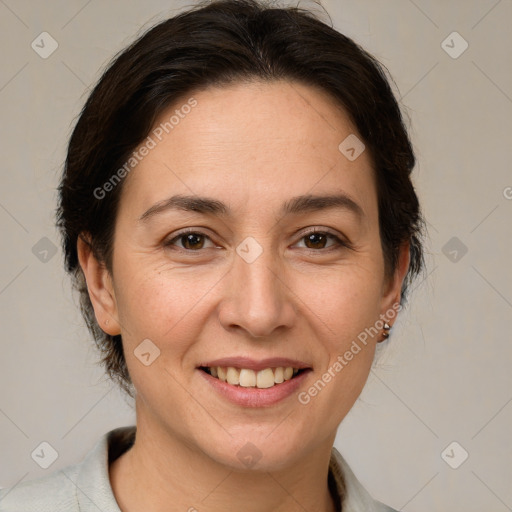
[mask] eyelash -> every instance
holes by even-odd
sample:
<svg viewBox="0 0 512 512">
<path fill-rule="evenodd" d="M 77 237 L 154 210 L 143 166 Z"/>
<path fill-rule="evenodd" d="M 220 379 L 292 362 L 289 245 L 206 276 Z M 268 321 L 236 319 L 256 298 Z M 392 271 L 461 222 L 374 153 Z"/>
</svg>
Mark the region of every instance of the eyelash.
<svg viewBox="0 0 512 512">
<path fill-rule="evenodd" d="M 314 249 L 304 248 L 311 253 L 317 253 L 321 252 L 325 253 L 334 250 L 338 250 L 344 248 L 351 248 L 351 245 L 347 242 L 341 239 L 336 235 L 326 230 L 315 229 L 302 233 L 299 239 L 301 241 L 308 236 L 314 234 L 321 234 L 326 235 L 331 239 L 335 241 L 335 245 L 330 247 L 318 249 Z M 210 240 L 212 238 L 205 233 L 194 228 L 190 228 L 180 232 L 164 243 L 164 247 L 174 246 L 174 242 L 189 234 L 193 234 L 203 236 Z M 195 250 L 178 247 L 179 250 L 189 253 L 199 253 L 202 249 Z"/>
</svg>

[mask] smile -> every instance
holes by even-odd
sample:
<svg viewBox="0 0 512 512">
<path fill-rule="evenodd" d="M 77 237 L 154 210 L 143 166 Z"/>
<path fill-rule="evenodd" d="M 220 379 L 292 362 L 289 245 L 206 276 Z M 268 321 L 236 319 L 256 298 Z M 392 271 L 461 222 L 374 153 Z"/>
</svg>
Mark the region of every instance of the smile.
<svg viewBox="0 0 512 512">
<path fill-rule="evenodd" d="M 273 368 L 269 367 L 256 371 L 252 369 L 243 368 L 216 366 L 210 367 L 200 367 L 200 369 L 215 378 L 230 385 L 240 387 L 265 389 L 270 388 L 292 379 L 300 373 L 302 369 L 290 367 L 277 367 Z"/>
</svg>

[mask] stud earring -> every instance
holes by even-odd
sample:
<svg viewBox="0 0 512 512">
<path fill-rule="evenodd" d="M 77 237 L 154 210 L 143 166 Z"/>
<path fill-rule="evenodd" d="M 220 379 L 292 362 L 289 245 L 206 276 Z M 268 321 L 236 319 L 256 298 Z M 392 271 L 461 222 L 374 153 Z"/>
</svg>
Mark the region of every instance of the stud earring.
<svg viewBox="0 0 512 512">
<path fill-rule="evenodd" d="M 389 337 L 389 332 L 391 328 L 391 326 L 386 322 L 383 327 L 384 330 L 382 334 L 383 338 L 384 339 L 380 341 L 383 341 Z"/>
</svg>

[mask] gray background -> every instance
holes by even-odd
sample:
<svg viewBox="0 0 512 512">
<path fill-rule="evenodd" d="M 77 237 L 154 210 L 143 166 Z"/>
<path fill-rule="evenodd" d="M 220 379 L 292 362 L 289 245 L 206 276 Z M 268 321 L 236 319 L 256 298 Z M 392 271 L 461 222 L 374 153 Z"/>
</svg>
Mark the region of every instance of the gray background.
<svg viewBox="0 0 512 512">
<path fill-rule="evenodd" d="M 512 511 L 512 446 L 510 439 L 512 416 L 512 347 L 510 329 L 512 306 L 512 175 L 510 168 L 512 121 L 512 75 L 510 67 L 512 4 L 510 0 L 455 1 L 393 0 L 387 2 L 322 0 L 336 27 L 361 44 L 389 67 L 412 125 L 411 132 L 418 158 L 415 181 L 429 226 L 427 272 L 416 284 L 408 310 L 404 311 L 386 347 L 381 351 L 362 396 L 340 428 L 336 444 L 373 496 L 403 511 Z M 2 235 L 0 298 L 2 332 L 0 386 L 0 488 L 34 478 L 79 460 L 106 430 L 135 422 L 132 408 L 103 375 L 62 267 L 62 257 L 53 223 L 57 182 L 68 136 L 91 85 L 99 78 L 100 68 L 142 30 L 193 2 L 157 1 L 0 0 L 0 40 L 3 49 L 0 70 L 1 150 L 0 227 Z M 45 440 L 58 451 L 58 459 L 45 471 L 35 463 L 30 454 Z M 46 30 L 59 43 L 56 51 L 44 60 L 30 45 Z M 441 43 L 456 30 L 470 46 L 457 59 L 447 54 Z M 463 41 L 451 36 L 444 45 L 452 55 L 462 49 Z M 460 464 L 463 449 L 470 455 L 456 470 L 449 466 Z M 457 447 L 444 451 L 455 440 Z"/>
</svg>

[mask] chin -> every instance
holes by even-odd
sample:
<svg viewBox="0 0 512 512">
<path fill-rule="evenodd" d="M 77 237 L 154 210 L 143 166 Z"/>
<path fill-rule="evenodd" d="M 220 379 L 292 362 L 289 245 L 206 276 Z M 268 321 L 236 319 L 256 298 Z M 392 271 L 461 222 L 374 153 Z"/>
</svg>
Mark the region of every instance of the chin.
<svg viewBox="0 0 512 512">
<path fill-rule="evenodd" d="M 290 466 L 300 457 L 302 450 L 306 450 L 306 444 L 304 439 L 281 432 L 277 434 L 275 425 L 265 431 L 240 430 L 238 434 L 233 435 L 229 442 L 221 441 L 212 443 L 203 450 L 207 455 L 218 463 L 235 471 L 250 471 L 261 472 L 278 471 Z"/>
</svg>

